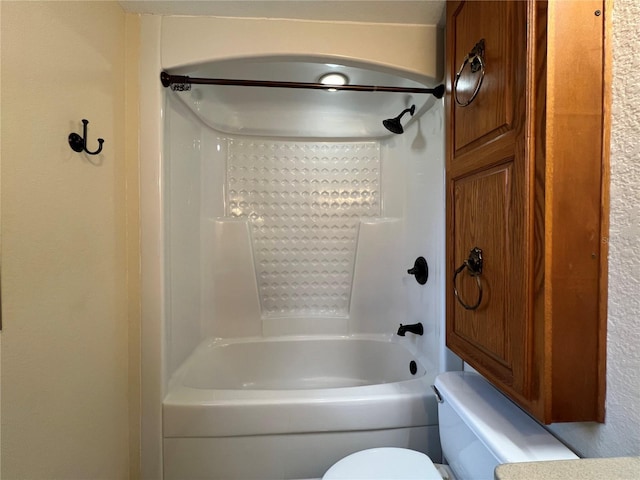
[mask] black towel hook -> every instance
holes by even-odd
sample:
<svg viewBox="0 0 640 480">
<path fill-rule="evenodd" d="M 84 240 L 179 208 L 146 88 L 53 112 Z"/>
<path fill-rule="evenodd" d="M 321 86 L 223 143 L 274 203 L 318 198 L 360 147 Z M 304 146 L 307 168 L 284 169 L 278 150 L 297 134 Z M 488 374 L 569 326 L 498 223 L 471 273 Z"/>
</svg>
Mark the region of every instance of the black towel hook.
<svg viewBox="0 0 640 480">
<path fill-rule="evenodd" d="M 87 130 L 88 120 L 82 118 L 83 128 L 83 137 L 81 137 L 76 133 L 71 133 L 68 138 L 69 144 L 72 149 L 76 152 L 84 151 L 90 155 L 95 155 L 99 154 L 102 150 L 104 140 L 101 138 L 97 139 L 99 146 L 97 150 L 93 152 L 87 151 Z"/>
</svg>

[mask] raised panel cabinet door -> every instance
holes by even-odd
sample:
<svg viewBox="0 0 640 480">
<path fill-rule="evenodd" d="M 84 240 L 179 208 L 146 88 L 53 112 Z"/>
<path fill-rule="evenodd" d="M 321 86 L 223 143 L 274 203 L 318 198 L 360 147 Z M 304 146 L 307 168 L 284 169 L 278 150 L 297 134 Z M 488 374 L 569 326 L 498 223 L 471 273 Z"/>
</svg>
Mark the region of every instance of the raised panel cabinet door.
<svg viewBox="0 0 640 480">
<path fill-rule="evenodd" d="M 524 72 L 518 65 L 525 60 L 522 55 L 526 46 L 526 30 L 519 27 L 526 22 L 526 1 L 462 1 L 448 6 L 447 27 L 451 41 L 448 46 L 453 54 L 452 63 L 448 71 L 451 78 L 453 137 L 453 156 L 457 157 L 518 127 L 514 121 L 518 115 L 520 92 L 519 85 L 524 79 Z"/>
<path fill-rule="evenodd" d="M 455 179 L 451 184 L 453 220 L 451 233 L 453 238 L 451 253 L 454 259 L 455 270 L 460 272 L 451 279 L 455 288 L 454 297 L 447 324 L 447 342 L 452 350 L 463 353 L 466 360 L 480 370 L 512 389 L 517 394 L 525 394 L 524 347 L 527 342 L 525 328 L 526 311 L 524 307 L 525 288 L 522 260 L 522 232 L 521 215 L 523 203 L 513 156 L 499 166 Z M 483 267 L 480 276 L 472 276 L 468 268 L 461 269 L 473 248 L 482 250 Z M 473 308 L 481 299 L 477 308 Z"/>
<path fill-rule="evenodd" d="M 525 97 L 526 79 L 526 28 L 527 2 L 503 1 L 489 2 L 461 1 L 447 3 L 447 49 L 454 54 L 447 57 L 448 86 L 447 105 L 448 122 L 447 155 L 447 346 L 513 398 L 525 400 L 530 396 L 529 373 L 531 349 L 527 267 L 527 227 L 529 223 L 527 165 L 525 133 L 526 109 Z M 463 266 L 473 248 L 482 250 L 483 269 L 479 277 Z M 470 64 L 478 55 L 482 55 L 474 72 Z M 471 51 L 477 46 L 479 41 L 481 50 Z"/>
</svg>

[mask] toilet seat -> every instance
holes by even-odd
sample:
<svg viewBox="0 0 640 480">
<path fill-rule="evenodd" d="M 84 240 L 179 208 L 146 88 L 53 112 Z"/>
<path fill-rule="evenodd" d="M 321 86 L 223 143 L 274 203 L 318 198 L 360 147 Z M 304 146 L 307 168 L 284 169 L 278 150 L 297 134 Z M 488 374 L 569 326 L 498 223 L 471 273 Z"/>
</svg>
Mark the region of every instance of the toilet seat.
<svg viewBox="0 0 640 480">
<path fill-rule="evenodd" d="M 333 465 L 323 476 L 323 480 L 355 480 L 359 479 L 378 480 L 443 480 L 441 476 L 429 457 L 423 453 L 412 450 L 401 448 L 384 447 L 369 449 L 357 452 L 342 459 Z"/>
</svg>

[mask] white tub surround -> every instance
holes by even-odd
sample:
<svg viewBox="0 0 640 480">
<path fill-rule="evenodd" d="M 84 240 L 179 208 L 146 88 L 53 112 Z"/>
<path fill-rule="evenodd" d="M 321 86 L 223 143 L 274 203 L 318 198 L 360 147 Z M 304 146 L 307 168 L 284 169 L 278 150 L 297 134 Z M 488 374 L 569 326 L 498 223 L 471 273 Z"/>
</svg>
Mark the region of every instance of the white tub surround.
<svg viewBox="0 0 640 480">
<path fill-rule="evenodd" d="M 143 166 L 163 181 L 155 202 L 144 201 L 142 215 L 146 220 L 160 219 L 161 240 L 144 237 L 143 265 L 159 261 L 162 291 L 145 293 L 145 302 L 161 301 L 160 336 L 154 323 L 142 329 L 156 335 L 144 336 L 143 351 L 162 355 L 163 469 L 165 478 L 286 478 L 319 477 L 335 460 L 357 449 L 382 445 L 406 446 L 439 455 L 435 410 L 428 385 L 442 367 L 443 269 L 438 260 L 444 258 L 443 103 L 431 94 L 311 90 L 229 86 L 193 85 L 190 91 L 161 90 L 163 148 L 159 165 L 145 152 Z M 145 22 L 159 36 L 161 57 L 150 91 L 160 90 L 160 72 L 201 77 L 316 83 L 329 70 L 347 75 L 350 83 L 408 88 L 435 87 L 441 75 L 440 55 L 416 54 L 415 44 L 436 46 L 442 32 L 436 26 L 342 25 L 320 22 L 184 18 Z M 428 259 L 431 274 L 426 285 L 419 285 L 407 272 L 419 255 Z M 381 124 L 414 104 L 416 113 L 402 117 L 404 135 L 393 135 Z M 394 336 L 400 324 L 424 323 L 425 336 Z M 145 445 L 154 443 L 159 420 L 154 414 L 145 418 Z M 382 50 L 366 42 L 365 38 L 389 38 Z M 410 357 L 417 362 L 417 375 L 408 377 Z M 236 362 L 227 364 L 220 352 L 235 353 Z M 155 376 L 146 392 L 156 393 Z"/>
<path fill-rule="evenodd" d="M 208 104 L 204 93 L 166 91 L 165 159 L 169 285 L 167 291 L 167 374 L 174 372 L 163 402 L 163 466 L 165 478 L 319 478 L 337 459 L 360 449 L 381 446 L 407 447 L 440 458 L 436 409 L 430 386 L 441 366 L 442 268 L 438 263 L 443 251 L 442 103 L 428 99 L 413 119 L 407 119 L 403 136 L 343 138 L 344 126 L 319 120 L 327 118 L 322 105 L 306 104 L 309 116 L 292 121 L 288 111 L 297 107 L 285 97 L 273 104 L 271 94 L 244 104 L 237 95 L 227 98 L 222 113 L 260 107 L 265 120 L 260 137 L 235 133 L 235 126 L 217 124 L 215 103 Z M 383 119 L 394 116 L 415 99 L 402 95 L 390 98 L 360 92 L 345 92 L 342 114 L 359 115 L 363 131 L 379 131 Z M 430 280 L 421 286 L 407 272 L 417 256 L 425 256 L 430 264 Z M 366 98 L 375 104 L 377 100 L 398 102 L 389 113 L 357 109 Z M 395 336 L 399 325 L 423 322 L 426 335 Z M 319 138 L 296 137 L 296 125 L 303 131 L 315 122 Z M 411 360 L 417 361 L 417 375 L 409 373 Z M 333 109 L 339 109 L 340 102 L 328 97 Z M 260 78 L 261 69 L 245 77 Z M 265 62 L 247 62 L 254 69 Z M 428 207 L 408 205 L 409 200 Z M 354 103 L 353 95 L 365 95 Z"/>
<path fill-rule="evenodd" d="M 422 105 L 430 109 L 405 122 L 405 135 L 360 139 L 339 139 L 340 130 L 330 124 L 317 129 L 331 138 L 287 138 L 280 135 L 294 135 L 295 124 L 277 118 L 288 119 L 285 101 L 273 105 L 274 121 L 266 125 L 276 137 L 223 134 L 209 127 L 217 110 L 212 103 L 205 108 L 205 92 L 192 99 L 193 92 L 166 92 L 165 162 L 168 282 L 168 312 L 169 373 L 175 370 L 203 338 L 284 335 L 392 334 L 400 323 L 424 322 L 431 339 L 440 329 L 443 298 L 436 285 L 443 278 L 436 251 L 443 251 L 442 174 L 442 103 L 431 98 Z M 407 272 L 418 256 L 426 257 L 431 269 L 430 283 L 421 287 Z M 249 62 L 247 77 L 258 78 L 275 70 L 271 60 Z M 374 92 L 331 92 L 345 100 L 344 108 L 351 108 L 350 96 L 372 95 L 371 101 L 385 100 Z M 385 113 L 372 118 L 367 110 L 359 112 L 368 128 L 380 128 Z M 249 87 L 245 90 L 263 90 L 262 110 L 271 110 L 271 90 Z M 398 110 L 413 99 L 402 94 L 395 97 Z M 429 365 L 438 365 L 438 343 L 431 344 L 429 349 L 435 356 Z M 242 111 L 244 104 L 235 96 L 229 110 Z M 279 60 L 275 65 L 287 65 L 291 72 L 296 62 Z M 221 62 L 221 76 L 229 64 L 238 69 L 237 63 Z M 317 63 L 301 63 L 302 72 Z M 322 114 L 310 111 L 310 117 L 324 118 Z M 206 86 L 215 89 L 242 87 Z M 412 206 L 414 201 L 428 207 Z M 351 74 L 351 66 L 342 69 Z"/>
</svg>

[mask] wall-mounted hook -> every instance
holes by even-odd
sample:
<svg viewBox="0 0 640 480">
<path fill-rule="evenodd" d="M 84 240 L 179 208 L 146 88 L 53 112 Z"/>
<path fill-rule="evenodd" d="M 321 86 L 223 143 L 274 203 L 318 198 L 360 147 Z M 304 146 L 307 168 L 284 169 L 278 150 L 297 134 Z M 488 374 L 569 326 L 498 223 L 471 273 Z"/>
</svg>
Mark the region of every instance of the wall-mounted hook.
<svg viewBox="0 0 640 480">
<path fill-rule="evenodd" d="M 97 139 L 99 146 L 97 150 L 93 152 L 87 151 L 87 130 L 88 120 L 84 119 L 82 120 L 83 126 L 83 137 L 81 137 L 76 133 L 71 133 L 68 138 L 69 144 L 72 149 L 76 152 L 84 151 L 90 155 L 95 155 L 99 154 L 102 150 L 104 140 L 101 138 Z"/>
</svg>

